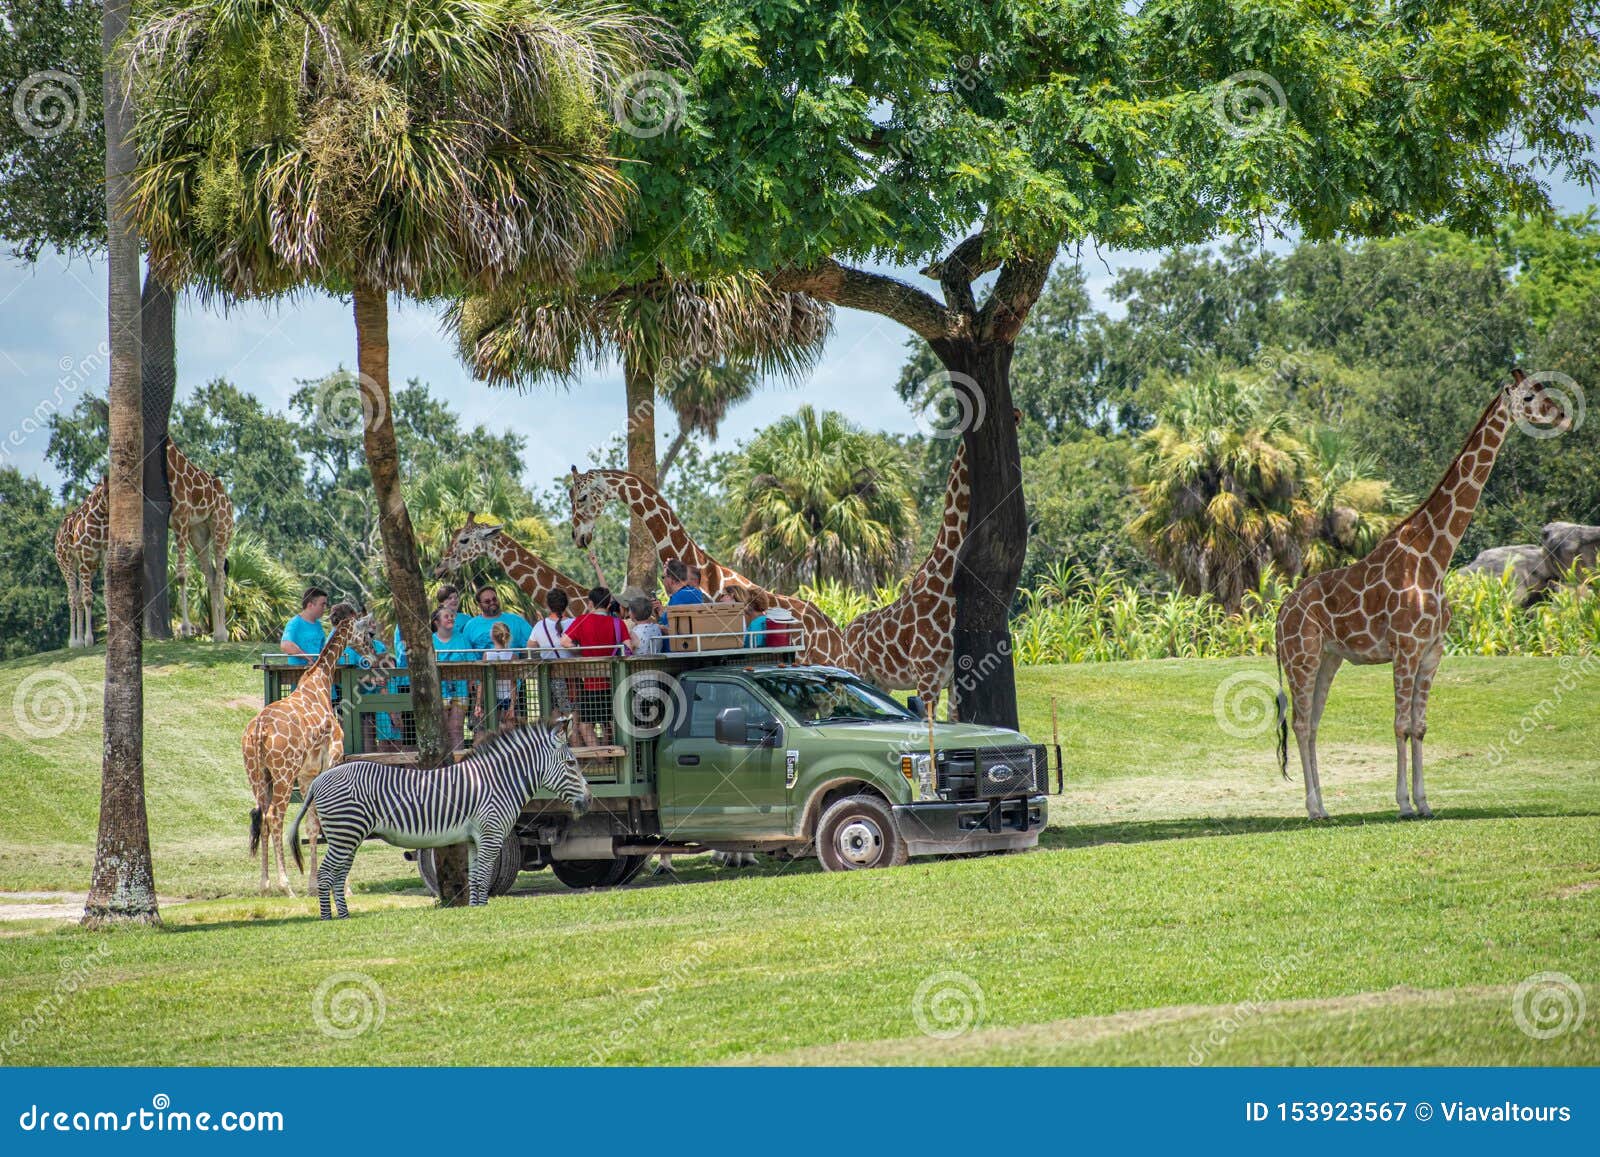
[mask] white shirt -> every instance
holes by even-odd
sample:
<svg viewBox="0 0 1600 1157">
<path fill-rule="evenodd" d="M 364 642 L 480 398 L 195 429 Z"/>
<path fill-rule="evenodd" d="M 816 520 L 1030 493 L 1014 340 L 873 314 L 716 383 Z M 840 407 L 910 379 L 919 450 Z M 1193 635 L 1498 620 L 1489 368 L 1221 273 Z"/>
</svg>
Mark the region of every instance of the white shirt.
<svg viewBox="0 0 1600 1157">
<path fill-rule="evenodd" d="M 528 646 L 539 648 L 539 657 L 546 660 L 569 659 L 575 657 L 575 652 L 559 646 L 559 640 L 574 620 L 571 616 L 553 623 L 551 616 L 546 616 L 533 625 Z"/>
</svg>

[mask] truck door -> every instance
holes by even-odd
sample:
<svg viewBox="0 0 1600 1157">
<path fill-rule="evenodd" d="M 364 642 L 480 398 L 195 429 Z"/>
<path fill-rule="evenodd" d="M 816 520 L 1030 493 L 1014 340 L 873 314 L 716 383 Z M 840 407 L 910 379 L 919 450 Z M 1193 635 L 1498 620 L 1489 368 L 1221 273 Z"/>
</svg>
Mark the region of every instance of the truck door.
<svg viewBox="0 0 1600 1157">
<path fill-rule="evenodd" d="M 788 828 L 788 804 L 782 741 L 776 747 L 759 742 L 761 735 L 780 726 L 769 707 L 744 684 L 731 680 L 689 675 L 682 680 L 687 711 L 663 746 L 658 766 L 661 823 L 665 834 L 678 839 L 730 840 L 783 834 Z M 718 744 L 714 732 L 716 715 L 727 706 L 744 708 L 751 742 L 740 745 Z"/>
</svg>

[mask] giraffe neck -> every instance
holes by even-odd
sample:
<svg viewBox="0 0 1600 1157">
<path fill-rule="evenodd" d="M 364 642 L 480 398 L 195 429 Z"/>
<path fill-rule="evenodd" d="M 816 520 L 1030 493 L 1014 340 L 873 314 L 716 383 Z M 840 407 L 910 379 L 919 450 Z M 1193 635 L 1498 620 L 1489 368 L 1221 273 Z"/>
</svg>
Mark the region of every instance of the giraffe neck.
<svg viewBox="0 0 1600 1157">
<path fill-rule="evenodd" d="M 629 507 L 631 512 L 642 519 L 655 544 L 658 561 L 662 566 L 676 558 L 703 568 L 718 565 L 694 541 L 671 506 L 656 488 L 637 476 L 626 472 L 619 472 L 616 496 Z"/>
<path fill-rule="evenodd" d="M 333 673 L 340 657 L 348 642 L 354 620 L 346 619 L 333 629 L 320 652 L 296 685 L 295 694 L 306 692 L 313 697 L 313 702 L 325 703 L 332 684 Z"/>
<path fill-rule="evenodd" d="M 493 537 L 493 552 L 497 561 L 523 592 L 541 606 L 550 590 L 561 589 L 570 595 L 583 593 L 581 585 L 555 569 L 502 531 Z"/>
<path fill-rule="evenodd" d="M 929 554 L 912 580 L 911 586 L 917 587 L 929 577 L 952 577 L 965 535 L 970 493 L 964 443 L 958 450 L 953 462 L 946 492 L 941 525 Z"/>
<path fill-rule="evenodd" d="M 1462 448 L 1430 495 L 1402 525 L 1407 531 L 1411 545 L 1431 556 L 1443 573 L 1469 524 L 1510 426 L 1509 408 L 1502 393 L 1486 409 Z"/>
</svg>

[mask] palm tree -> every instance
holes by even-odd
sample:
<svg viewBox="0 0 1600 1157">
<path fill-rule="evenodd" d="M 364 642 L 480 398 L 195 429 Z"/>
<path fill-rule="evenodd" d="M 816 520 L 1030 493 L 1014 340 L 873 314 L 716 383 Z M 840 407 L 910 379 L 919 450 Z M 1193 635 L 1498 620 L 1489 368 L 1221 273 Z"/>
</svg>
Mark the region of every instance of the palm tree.
<svg viewBox="0 0 1600 1157">
<path fill-rule="evenodd" d="M 654 406 L 658 389 L 670 397 L 666 382 L 720 360 L 736 359 L 752 374 L 798 374 L 814 365 L 831 329 L 832 309 L 803 294 L 774 292 L 758 274 L 744 272 L 692 281 L 666 274 L 597 292 L 567 291 L 489 294 L 465 300 L 451 315 L 465 359 L 477 375 L 495 384 L 521 384 L 547 376 L 570 381 L 582 366 L 601 363 L 614 353 L 622 357 L 627 408 L 627 458 L 629 471 L 658 486 Z M 630 531 L 627 583 L 642 590 L 653 586 L 654 544 L 637 518 Z"/>
<path fill-rule="evenodd" d="M 1309 457 L 1302 495 L 1311 512 L 1311 536 L 1305 552 L 1304 571 L 1309 574 L 1344 565 L 1365 556 L 1415 504 L 1413 498 L 1398 491 L 1392 483 L 1378 476 L 1377 456 L 1360 452 L 1350 438 L 1340 431 L 1324 427 L 1313 429 L 1307 439 Z"/>
<path fill-rule="evenodd" d="M 916 507 L 910 484 L 910 465 L 901 449 L 884 437 L 863 431 L 835 411 L 819 414 L 807 405 L 760 432 L 730 469 L 726 482 L 730 502 L 746 512 L 733 558 L 770 585 L 823 584 L 833 579 L 868 588 L 887 584 L 905 570 L 917 535 Z"/>
<path fill-rule="evenodd" d="M 661 392 L 673 411 L 678 423 L 678 430 L 657 463 L 658 483 L 663 483 L 688 439 L 699 434 L 712 441 L 717 438 L 721 422 L 733 407 L 749 399 L 764 380 L 758 368 L 747 361 L 719 361 L 691 366 L 663 384 Z"/>
<path fill-rule="evenodd" d="M 136 113 L 132 99 L 109 66 L 103 70 L 108 258 L 109 384 L 109 530 L 105 569 L 105 598 L 108 626 L 104 693 L 102 791 L 95 859 L 83 920 L 90 927 L 115 922 L 159 923 L 144 792 L 142 662 L 143 620 L 143 428 L 140 362 L 140 240 L 130 209 L 135 154 L 131 138 Z M 108 62 L 127 28 L 132 0 L 107 0 L 103 8 L 102 47 Z"/>
<path fill-rule="evenodd" d="M 624 220 L 630 187 L 609 154 L 612 100 L 624 78 L 666 45 L 663 24 L 618 7 L 580 0 L 553 9 L 537 0 L 424 0 L 377 6 L 365 0 L 172 0 L 140 27 L 128 45 L 128 72 L 140 101 L 134 207 L 155 269 L 172 285 L 195 284 L 203 294 L 268 297 L 314 286 L 353 297 L 365 451 L 376 497 L 386 568 L 408 653 L 421 767 L 436 766 L 449 758 L 417 545 L 401 488 L 389 384 L 388 296 L 439 297 L 523 282 L 560 285 L 613 241 Z"/>
<path fill-rule="evenodd" d="M 246 530 L 238 532 L 229 545 L 225 578 L 228 636 L 231 641 L 258 640 L 276 642 L 286 621 L 299 610 L 301 594 L 306 584 L 258 535 Z M 192 568 L 189 575 L 191 605 L 197 607 L 198 621 L 209 621 L 209 590 L 197 568 Z"/>
<path fill-rule="evenodd" d="M 1232 377 L 1213 374 L 1183 386 L 1172 395 L 1156 426 L 1142 437 L 1139 496 L 1144 508 L 1128 527 L 1135 540 L 1189 595 L 1212 594 L 1229 614 L 1237 611 L 1245 593 L 1257 587 L 1263 570 L 1270 566 L 1290 576 L 1300 572 L 1312 514 L 1297 490 L 1307 468 L 1307 451 L 1290 433 L 1292 419 L 1285 412 L 1266 409 L 1259 394 Z"/>
</svg>

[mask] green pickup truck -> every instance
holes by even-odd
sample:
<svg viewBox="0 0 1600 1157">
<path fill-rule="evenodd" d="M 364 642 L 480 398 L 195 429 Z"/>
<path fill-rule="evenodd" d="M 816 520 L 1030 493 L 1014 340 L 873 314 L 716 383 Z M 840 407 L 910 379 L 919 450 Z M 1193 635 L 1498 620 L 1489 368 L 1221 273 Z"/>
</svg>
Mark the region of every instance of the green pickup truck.
<svg viewBox="0 0 1600 1157">
<path fill-rule="evenodd" d="M 519 871 L 549 868 L 571 887 L 615 886 L 631 880 L 652 853 L 759 852 L 787 859 L 815 855 L 829 871 L 902 865 L 910 856 L 1023 850 L 1035 846 L 1047 818 L 1046 748 L 1009 729 L 951 722 L 928 725 L 915 698 L 904 705 L 846 670 L 794 663 L 792 650 L 761 649 L 623 659 L 441 664 L 441 678 L 498 688 L 502 699 L 514 687 L 519 717 L 576 712 L 575 751 L 594 794 L 593 808 L 576 823 L 562 803 L 535 797 L 520 818 L 515 839 L 505 842 L 494 891 L 508 891 Z M 403 692 L 362 690 L 363 671 L 349 669 L 341 701 L 348 752 L 369 759 L 361 737 L 375 732 L 363 713 L 388 713 L 387 730 L 401 723 L 410 698 Z M 432 853 L 417 854 L 422 877 L 432 886 Z"/>
</svg>

